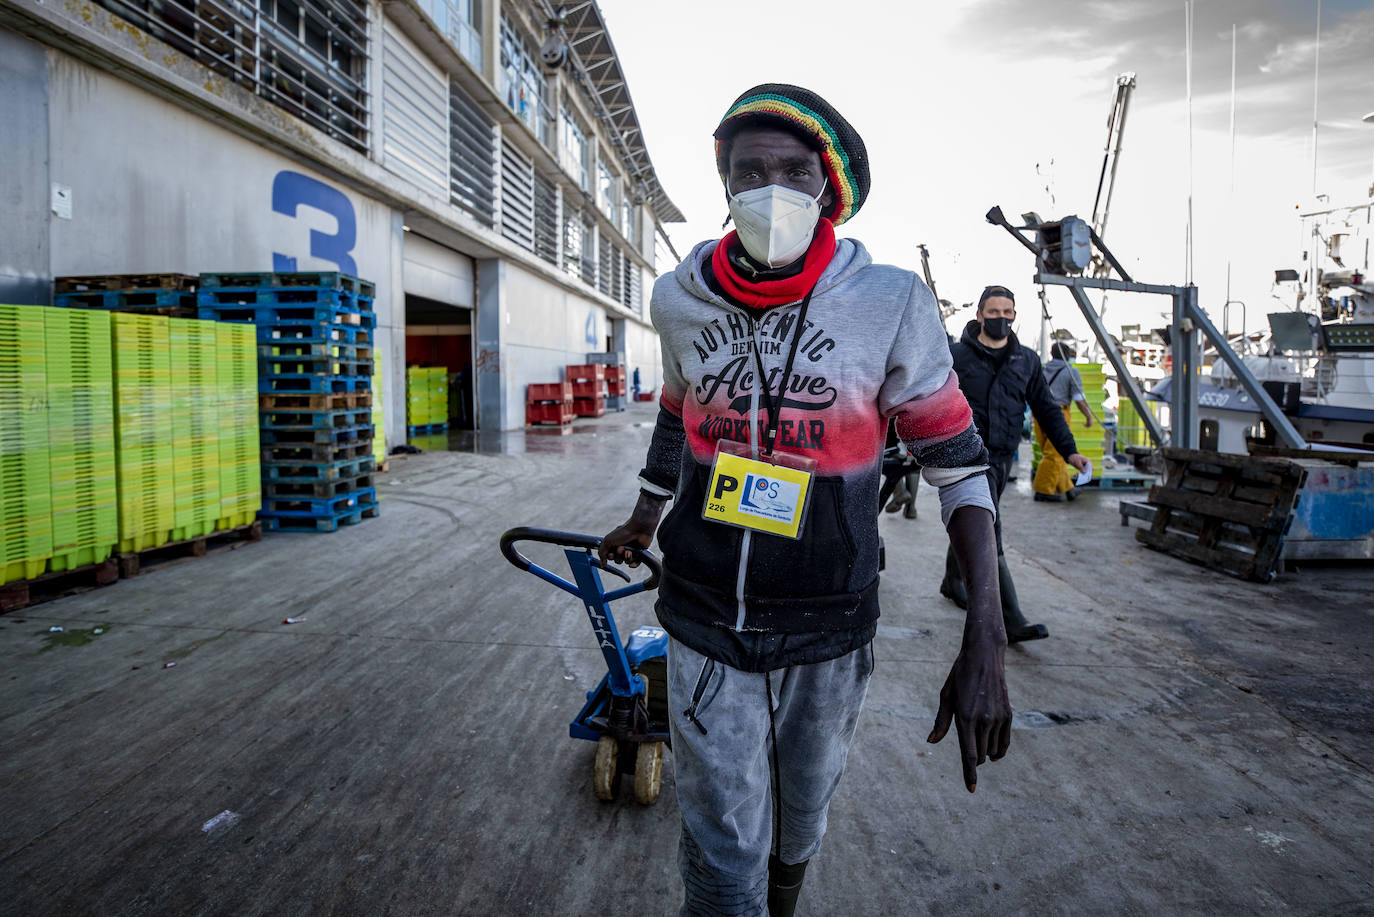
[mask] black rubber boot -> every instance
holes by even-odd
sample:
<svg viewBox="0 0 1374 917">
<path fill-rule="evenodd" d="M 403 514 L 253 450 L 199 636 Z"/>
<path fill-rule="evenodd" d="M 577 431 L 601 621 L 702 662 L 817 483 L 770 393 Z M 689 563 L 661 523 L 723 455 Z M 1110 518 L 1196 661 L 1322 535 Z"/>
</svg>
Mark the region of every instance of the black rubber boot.
<svg viewBox="0 0 1374 917">
<path fill-rule="evenodd" d="M 959 566 L 951 546 L 947 551 L 944 577 L 940 585 L 940 594 L 949 599 L 960 608 L 967 610 L 968 604 L 966 591 Z"/>
<path fill-rule="evenodd" d="M 769 864 L 769 885 L 767 899 L 768 917 L 793 917 L 809 860 L 796 864 L 785 864 L 775 855 L 770 855 Z"/>
<path fill-rule="evenodd" d="M 904 519 L 915 519 L 918 517 L 915 500 L 919 489 L 920 479 L 920 472 L 907 473 L 905 481 L 908 499 L 903 510 Z"/>
<path fill-rule="evenodd" d="M 999 581 L 1002 611 L 1008 642 L 1013 643 L 1048 638 L 1048 629 L 1042 624 L 1029 624 L 1021 611 L 1011 575 L 1004 556 L 998 556 Z"/>
</svg>

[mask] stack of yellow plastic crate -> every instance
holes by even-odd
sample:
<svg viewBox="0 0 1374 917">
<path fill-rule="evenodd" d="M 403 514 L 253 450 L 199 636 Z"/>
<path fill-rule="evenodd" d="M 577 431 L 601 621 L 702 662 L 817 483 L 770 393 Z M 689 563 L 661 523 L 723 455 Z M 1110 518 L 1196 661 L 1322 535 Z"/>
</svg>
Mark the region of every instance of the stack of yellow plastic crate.
<svg viewBox="0 0 1374 917">
<path fill-rule="evenodd" d="M 1086 426 L 1085 419 L 1076 405 L 1071 403 L 1069 413 L 1069 426 L 1079 452 L 1092 462 L 1092 479 L 1097 480 L 1102 477 L 1105 435 L 1102 425 L 1103 416 L 1103 403 L 1105 399 L 1105 374 L 1101 363 L 1076 362 L 1070 364 L 1081 375 L 1085 397 L 1094 417 L 1094 425 L 1090 428 Z M 1032 437 L 1032 474 L 1042 458 L 1038 437 Z"/>
<path fill-rule="evenodd" d="M 374 351 L 374 370 L 372 392 L 371 419 L 374 430 L 373 439 L 373 455 L 376 466 L 379 470 L 387 458 L 384 421 L 384 381 L 382 350 L 377 347 Z"/>
<path fill-rule="evenodd" d="M 1075 406 L 1070 407 L 1070 428 L 1080 453 L 1093 463 L 1093 479 L 1098 481 L 1102 477 L 1105 433 L 1102 423 L 1104 416 L 1103 404 L 1106 396 L 1104 367 L 1101 363 L 1075 362 L 1071 364 L 1081 377 L 1085 398 L 1094 418 L 1093 427 L 1087 427 L 1081 411 Z"/>
<path fill-rule="evenodd" d="M 408 433 L 413 436 L 439 432 L 447 428 L 448 416 L 448 372 L 446 367 L 407 367 L 407 421 Z"/>
<path fill-rule="evenodd" d="M 214 322 L 191 319 L 173 319 L 170 324 L 170 362 L 173 405 L 174 521 L 172 541 L 187 540 L 212 533 L 221 514 L 219 435 L 219 398 L 216 390 L 218 340 Z"/>
<path fill-rule="evenodd" d="M 51 477 L 53 548 L 51 571 L 65 571 L 107 560 L 118 540 L 118 503 L 112 383 L 113 375 L 110 314 L 104 311 L 42 309 L 45 328 L 48 424 Z"/>
<path fill-rule="evenodd" d="M 253 523 L 262 502 L 261 469 L 258 410 L 257 337 L 254 325 L 213 322 L 216 338 L 216 386 L 220 398 L 218 447 L 219 451 L 219 512 L 216 527 L 221 530 L 233 529 Z"/>
<path fill-rule="evenodd" d="M 1124 395 L 1119 399 L 1116 426 L 1116 451 L 1122 451 L 1125 446 L 1149 446 L 1151 442 L 1149 431 L 1129 398 Z M 1158 420 L 1160 402 L 1147 402 L 1154 417 Z"/>
<path fill-rule="evenodd" d="M 111 314 L 113 341 L 115 427 L 119 500 L 119 550 L 126 553 L 146 550 L 167 543 L 175 526 L 175 472 L 173 408 L 171 372 L 170 318 L 126 313 Z"/>
<path fill-rule="evenodd" d="M 0 305 L 0 584 L 36 576 L 43 572 L 52 553 L 52 526 L 45 361 L 45 330 L 41 308 Z"/>
</svg>

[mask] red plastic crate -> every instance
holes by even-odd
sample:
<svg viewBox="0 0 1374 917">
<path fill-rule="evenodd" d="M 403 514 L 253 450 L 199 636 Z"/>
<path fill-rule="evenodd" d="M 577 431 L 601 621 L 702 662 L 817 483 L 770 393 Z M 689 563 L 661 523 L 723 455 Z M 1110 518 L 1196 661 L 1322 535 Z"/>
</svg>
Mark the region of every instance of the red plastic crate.
<svg viewBox="0 0 1374 917">
<path fill-rule="evenodd" d="M 540 402 L 570 402 L 573 398 L 573 389 L 571 383 L 562 382 L 558 383 L 532 383 L 527 386 L 527 403 L 532 404 Z"/>
<path fill-rule="evenodd" d="M 641 392 L 635 394 L 635 400 L 639 402 L 651 402 L 655 400 L 655 393 L 651 392 Z"/>
<path fill-rule="evenodd" d="M 625 369 L 623 365 L 607 365 L 605 368 L 605 377 L 607 382 L 622 381 L 625 379 Z"/>
<path fill-rule="evenodd" d="M 603 397 L 606 393 L 606 383 L 599 381 L 579 381 L 571 383 L 573 399 L 591 399 Z"/>
<path fill-rule="evenodd" d="M 526 405 L 526 424 L 532 424 L 545 423 L 563 425 L 571 422 L 574 417 L 570 404 L 559 402 L 545 402 Z"/>
<path fill-rule="evenodd" d="M 628 385 L 624 378 L 613 381 L 608 381 L 608 395 L 626 397 Z"/>
<path fill-rule="evenodd" d="M 567 364 L 565 379 L 570 382 L 589 380 L 604 380 L 606 367 L 602 364 Z"/>
<path fill-rule="evenodd" d="M 605 398 L 575 398 L 573 402 L 573 408 L 575 415 L 583 417 L 601 417 L 606 413 Z"/>
</svg>

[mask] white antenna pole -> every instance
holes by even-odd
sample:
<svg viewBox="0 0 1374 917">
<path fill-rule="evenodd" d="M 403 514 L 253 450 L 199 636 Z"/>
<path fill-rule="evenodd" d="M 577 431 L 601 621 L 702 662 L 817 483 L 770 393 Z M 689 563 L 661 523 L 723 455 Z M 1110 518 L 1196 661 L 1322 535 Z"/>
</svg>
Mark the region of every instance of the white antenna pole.
<svg viewBox="0 0 1374 917">
<path fill-rule="evenodd" d="M 1317 16 L 1314 58 L 1314 84 L 1312 138 L 1312 192 L 1315 203 L 1318 191 L 1317 177 L 1318 155 L 1318 113 L 1320 38 L 1321 30 L 1321 0 L 1317 0 Z M 1315 297 L 1318 273 L 1318 235 L 1316 218 L 1313 218 L 1311 238 L 1307 242 L 1309 246 L 1309 253 L 1307 265 L 1309 283 L 1307 292 Z"/>
<path fill-rule="evenodd" d="M 1187 115 L 1187 132 L 1186 143 L 1188 178 L 1185 266 L 1185 284 L 1190 285 L 1193 279 L 1193 163 L 1192 96 L 1192 53 L 1193 31 L 1193 0 L 1185 0 L 1185 35 Z"/>
<path fill-rule="evenodd" d="M 1233 22 L 1232 39 L 1231 83 L 1230 140 L 1230 183 L 1228 208 L 1234 220 L 1235 198 L 1235 157 L 1236 123 L 1236 26 Z M 1231 233 L 1227 233 L 1227 258 L 1226 299 L 1228 307 L 1231 301 L 1231 288 L 1232 252 Z M 1227 323 L 1223 315 L 1223 324 Z M 1246 331 L 1242 327 L 1242 334 Z"/>
<path fill-rule="evenodd" d="M 1321 0 L 1317 0 L 1317 17 L 1316 38 L 1314 58 L 1314 91 L 1312 137 L 1312 169 L 1313 183 L 1312 187 L 1314 198 L 1317 192 L 1317 171 L 1318 111 L 1319 67 L 1321 23 Z"/>
</svg>

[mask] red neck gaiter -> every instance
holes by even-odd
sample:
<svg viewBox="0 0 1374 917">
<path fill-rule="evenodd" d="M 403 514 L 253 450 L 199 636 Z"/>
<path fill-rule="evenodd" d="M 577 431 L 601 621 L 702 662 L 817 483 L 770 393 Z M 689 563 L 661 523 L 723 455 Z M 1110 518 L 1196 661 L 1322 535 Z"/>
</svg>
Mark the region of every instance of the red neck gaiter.
<svg viewBox="0 0 1374 917">
<path fill-rule="evenodd" d="M 836 248 L 836 241 L 833 226 L 828 219 L 820 219 L 818 223 L 813 239 L 804 257 L 803 268 L 798 274 L 777 280 L 751 281 L 741 276 L 735 269 L 728 255 L 729 251 L 740 244 L 736 231 L 729 232 L 717 245 L 712 256 L 712 268 L 715 279 L 729 296 L 740 303 L 753 308 L 761 308 L 792 303 L 800 300 L 811 290 L 833 258 Z"/>
</svg>

